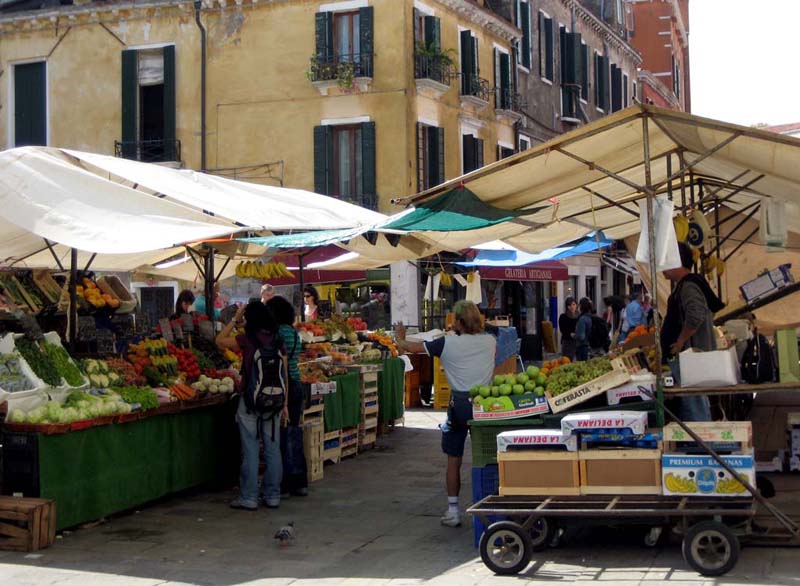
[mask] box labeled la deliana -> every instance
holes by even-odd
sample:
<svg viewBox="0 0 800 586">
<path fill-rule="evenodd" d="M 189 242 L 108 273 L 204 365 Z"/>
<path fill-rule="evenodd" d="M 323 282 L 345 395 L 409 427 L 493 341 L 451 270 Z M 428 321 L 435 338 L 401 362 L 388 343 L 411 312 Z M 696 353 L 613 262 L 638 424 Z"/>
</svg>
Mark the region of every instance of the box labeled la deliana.
<svg viewBox="0 0 800 586">
<path fill-rule="evenodd" d="M 670 454 L 662 454 L 662 486 L 664 495 L 681 496 L 745 496 L 749 494 L 746 488 L 739 482 L 712 457 L 704 455 Z M 753 483 L 755 476 L 755 462 L 752 450 L 748 454 L 720 456 L 723 460 L 748 482 Z"/>
</svg>

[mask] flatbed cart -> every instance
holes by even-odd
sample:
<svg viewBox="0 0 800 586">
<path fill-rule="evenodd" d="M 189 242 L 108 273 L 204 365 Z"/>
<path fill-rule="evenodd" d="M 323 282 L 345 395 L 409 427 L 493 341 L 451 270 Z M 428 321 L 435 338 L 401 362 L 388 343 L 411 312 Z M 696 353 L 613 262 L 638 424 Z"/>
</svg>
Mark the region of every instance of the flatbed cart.
<svg viewBox="0 0 800 586">
<path fill-rule="evenodd" d="M 467 512 L 481 519 L 487 527 L 480 540 L 479 547 L 482 560 L 489 569 L 498 574 L 517 574 L 527 566 L 535 551 L 542 550 L 554 539 L 559 524 L 642 525 L 652 527 L 644 543 L 654 546 L 664 527 L 681 535 L 683 557 L 691 567 L 704 576 L 720 576 L 731 570 L 739 560 L 740 542 L 756 545 L 781 546 L 800 546 L 800 526 L 763 497 L 751 484 L 718 455 L 716 451 L 670 411 L 655 395 L 642 387 L 639 388 L 652 399 L 699 445 L 750 492 L 746 497 L 703 497 L 647 495 L 539 496 L 489 496 L 468 508 Z M 489 518 L 504 515 L 508 520 L 490 523 Z"/>
</svg>

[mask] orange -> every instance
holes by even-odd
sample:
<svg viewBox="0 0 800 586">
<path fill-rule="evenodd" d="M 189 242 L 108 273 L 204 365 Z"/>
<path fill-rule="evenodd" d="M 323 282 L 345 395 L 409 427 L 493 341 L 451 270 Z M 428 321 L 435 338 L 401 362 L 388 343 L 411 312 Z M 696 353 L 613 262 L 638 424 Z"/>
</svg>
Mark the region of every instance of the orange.
<svg viewBox="0 0 800 586">
<path fill-rule="evenodd" d="M 570 362 L 570 358 L 565 356 L 566 357 L 562 357 L 561 362 L 561 364 L 569 364 Z"/>
</svg>

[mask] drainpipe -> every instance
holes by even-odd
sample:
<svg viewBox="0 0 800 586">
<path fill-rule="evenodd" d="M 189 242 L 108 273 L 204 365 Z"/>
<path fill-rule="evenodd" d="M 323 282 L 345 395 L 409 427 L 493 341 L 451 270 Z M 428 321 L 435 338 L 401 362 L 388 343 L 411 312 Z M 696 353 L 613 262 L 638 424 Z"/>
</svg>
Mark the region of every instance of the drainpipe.
<svg viewBox="0 0 800 586">
<path fill-rule="evenodd" d="M 202 0 L 195 0 L 194 4 L 196 24 L 200 31 L 201 39 L 201 118 L 200 123 L 201 129 L 201 171 L 206 171 L 207 166 L 206 161 L 206 30 L 201 21 L 200 16 L 202 5 Z"/>
</svg>

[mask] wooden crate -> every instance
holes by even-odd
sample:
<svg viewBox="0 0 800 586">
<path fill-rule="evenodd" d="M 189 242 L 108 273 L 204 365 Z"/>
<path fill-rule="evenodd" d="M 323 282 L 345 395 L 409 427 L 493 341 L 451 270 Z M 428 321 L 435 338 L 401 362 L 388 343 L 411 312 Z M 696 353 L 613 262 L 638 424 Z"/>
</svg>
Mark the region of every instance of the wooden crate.
<svg viewBox="0 0 800 586">
<path fill-rule="evenodd" d="M 412 371 L 405 373 L 404 388 L 404 405 L 406 408 L 422 406 L 420 394 L 420 374 L 416 371 Z"/>
<path fill-rule="evenodd" d="M 571 409 L 577 405 L 591 398 L 599 395 L 609 390 L 624 384 L 631 380 L 631 375 L 621 360 L 615 359 L 612 363 L 614 370 L 577 387 L 553 397 L 549 392 L 544 393 L 553 413 L 557 413 Z"/>
<path fill-rule="evenodd" d="M 501 452 L 497 454 L 499 474 L 499 494 L 508 496 L 531 495 L 556 495 L 563 496 L 580 494 L 580 477 L 578 456 L 577 452 L 538 449 L 517 451 Z"/>
<path fill-rule="evenodd" d="M 377 427 L 375 427 L 359 431 L 358 440 L 358 451 L 360 452 L 369 449 L 374 448 L 376 444 L 377 438 Z"/>
<path fill-rule="evenodd" d="M 29 552 L 45 548 L 52 544 L 55 540 L 56 518 L 56 502 L 51 500 L 32 498 L 0 497 L 0 550 L 8 550 Z"/>
<path fill-rule="evenodd" d="M 438 387 L 434 387 L 433 394 L 433 405 L 435 409 L 445 409 L 448 407 L 450 400 L 450 390 L 449 386 L 445 386 L 441 387 L 437 386 Z"/>
<path fill-rule="evenodd" d="M 305 424 L 303 437 L 304 443 L 304 450 L 307 466 L 307 474 L 309 482 L 314 482 L 322 479 L 324 467 L 323 462 L 324 427 L 321 423 Z"/>
<path fill-rule="evenodd" d="M 752 422 L 748 421 L 741 422 L 733 421 L 720 421 L 718 422 L 690 422 L 686 425 L 705 442 L 720 443 L 734 443 L 739 444 L 738 451 L 745 454 L 753 448 Z M 682 444 L 694 443 L 694 439 L 676 423 L 669 423 L 664 427 L 663 434 L 665 445 L 665 451 L 670 453 L 681 452 Z"/>
<path fill-rule="evenodd" d="M 305 425 L 312 424 L 323 424 L 324 403 L 320 403 L 318 404 L 309 406 L 303 413 L 302 423 Z"/>
<path fill-rule="evenodd" d="M 322 458 L 323 462 L 329 461 L 333 463 L 339 463 L 342 455 L 341 438 L 341 429 L 323 434 L 323 445 Z"/>
<path fill-rule="evenodd" d="M 580 468 L 580 495 L 597 495 L 610 494 L 617 495 L 636 494 L 649 495 L 662 493 L 661 482 L 661 450 L 657 449 L 591 449 L 578 452 Z"/>
<path fill-rule="evenodd" d="M 494 371 L 494 375 L 505 375 L 516 374 L 518 365 L 518 359 L 517 355 L 513 355 L 495 367 Z"/>
</svg>

